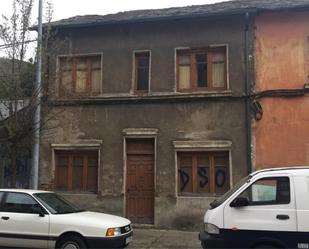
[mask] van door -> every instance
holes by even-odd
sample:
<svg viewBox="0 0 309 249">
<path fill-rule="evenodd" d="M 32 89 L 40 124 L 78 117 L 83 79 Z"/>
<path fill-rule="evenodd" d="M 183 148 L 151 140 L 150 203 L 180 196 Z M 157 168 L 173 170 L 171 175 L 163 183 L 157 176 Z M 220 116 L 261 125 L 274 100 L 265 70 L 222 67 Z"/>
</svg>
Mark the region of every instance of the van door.
<svg viewBox="0 0 309 249">
<path fill-rule="evenodd" d="M 293 189 L 293 182 L 289 176 L 276 176 L 274 177 L 266 177 L 258 179 L 254 182 L 239 195 L 227 203 L 224 208 L 224 230 L 226 234 L 227 244 L 233 247 L 244 247 L 248 248 L 263 243 L 266 245 L 271 241 L 279 245 L 285 245 L 289 247 L 295 247 L 295 245 L 290 245 L 291 241 L 289 236 L 291 232 L 296 232 L 297 226 L 296 218 L 295 197 Z M 238 206 L 236 205 L 238 200 Z"/>
</svg>

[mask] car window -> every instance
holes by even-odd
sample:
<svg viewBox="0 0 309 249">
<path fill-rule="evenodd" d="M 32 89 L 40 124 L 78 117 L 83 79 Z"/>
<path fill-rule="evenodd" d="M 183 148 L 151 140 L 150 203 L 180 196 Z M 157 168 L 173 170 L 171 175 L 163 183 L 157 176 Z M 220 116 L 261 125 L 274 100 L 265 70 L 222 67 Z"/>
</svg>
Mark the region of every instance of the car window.
<svg viewBox="0 0 309 249">
<path fill-rule="evenodd" d="M 1 204 L 4 194 L 4 192 L 0 192 L 0 202 Z"/>
<path fill-rule="evenodd" d="M 43 206 L 46 208 L 53 214 L 61 214 L 74 213 L 84 211 L 79 209 L 56 193 L 49 192 L 51 193 L 38 193 L 33 195 L 43 204 Z"/>
<path fill-rule="evenodd" d="M 7 212 L 24 213 L 36 213 L 34 209 L 40 207 L 40 206 L 30 195 L 22 193 L 18 193 L 8 192 L 1 208 L 2 213 L 3 212 Z"/>
<path fill-rule="evenodd" d="M 290 203 L 290 183 L 288 177 L 276 177 L 272 178 L 264 178 L 256 181 L 239 196 L 249 199 L 249 205 L 269 205 L 282 204 L 286 204 Z"/>
</svg>

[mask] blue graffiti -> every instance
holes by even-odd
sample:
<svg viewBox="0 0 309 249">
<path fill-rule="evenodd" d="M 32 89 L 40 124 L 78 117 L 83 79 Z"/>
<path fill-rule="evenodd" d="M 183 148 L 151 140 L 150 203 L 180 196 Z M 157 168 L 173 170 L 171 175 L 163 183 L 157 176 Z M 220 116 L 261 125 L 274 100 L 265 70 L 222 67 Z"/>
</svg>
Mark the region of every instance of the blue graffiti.
<svg viewBox="0 0 309 249">
<path fill-rule="evenodd" d="M 190 178 L 188 174 L 180 169 L 177 171 L 179 171 L 181 179 L 181 183 L 182 183 L 180 187 L 180 190 L 183 191 L 184 191 L 186 187 L 189 182 Z"/>
<path fill-rule="evenodd" d="M 201 188 L 202 188 L 206 187 L 209 181 L 209 179 L 207 175 L 207 169 L 204 167 L 200 167 L 198 170 L 198 175 L 203 179 L 201 180 L 200 180 L 199 184 Z"/>
<path fill-rule="evenodd" d="M 219 169 L 216 171 L 215 178 L 215 182 L 217 187 L 222 188 L 225 184 L 226 179 L 226 175 L 225 171 Z M 222 178 L 221 181 L 220 183 L 220 178 Z"/>
<path fill-rule="evenodd" d="M 22 159 L 18 159 L 16 163 L 17 163 L 16 166 L 16 175 L 21 175 L 25 173 L 27 173 L 27 165 L 26 160 Z M 6 165 L 8 166 L 5 166 L 4 171 L 4 177 L 8 177 L 12 175 L 12 171 L 10 166 Z"/>
<path fill-rule="evenodd" d="M 215 174 L 215 183 L 216 187 L 221 188 L 225 186 L 226 182 L 226 173 L 224 170 L 218 169 Z M 204 188 L 208 185 L 209 181 L 209 177 L 207 173 L 207 167 L 199 167 L 198 170 L 198 176 L 202 178 L 199 183 L 200 188 Z M 180 190 L 183 191 L 185 190 L 190 181 L 190 177 L 189 174 L 184 171 L 180 169 L 178 171 L 180 175 L 180 181 L 181 183 Z"/>
</svg>

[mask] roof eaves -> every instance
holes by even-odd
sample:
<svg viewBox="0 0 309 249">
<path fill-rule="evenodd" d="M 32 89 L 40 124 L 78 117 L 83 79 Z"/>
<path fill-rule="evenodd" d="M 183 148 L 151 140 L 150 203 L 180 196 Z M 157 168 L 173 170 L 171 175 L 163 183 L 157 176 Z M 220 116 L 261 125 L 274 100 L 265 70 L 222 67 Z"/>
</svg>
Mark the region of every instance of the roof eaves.
<svg viewBox="0 0 309 249">
<path fill-rule="evenodd" d="M 135 23 L 150 22 L 165 21 L 170 20 L 191 19 L 195 18 L 212 17 L 227 16 L 225 17 L 244 14 L 249 12 L 250 13 L 254 13 L 257 11 L 256 8 L 247 8 L 249 9 L 245 9 L 233 11 L 228 11 L 217 13 L 210 13 L 183 15 L 166 16 L 162 17 L 157 17 L 139 18 L 128 20 L 118 20 L 102 21 L 85 23 L 65 24 L 52 25 L 52 28 L 65 29 L 74 28 L 93 27 L 109 25 L 118 24 L 130 24 Z M 36 28 L 32 30 L 36 30 Z"/>
</svg>

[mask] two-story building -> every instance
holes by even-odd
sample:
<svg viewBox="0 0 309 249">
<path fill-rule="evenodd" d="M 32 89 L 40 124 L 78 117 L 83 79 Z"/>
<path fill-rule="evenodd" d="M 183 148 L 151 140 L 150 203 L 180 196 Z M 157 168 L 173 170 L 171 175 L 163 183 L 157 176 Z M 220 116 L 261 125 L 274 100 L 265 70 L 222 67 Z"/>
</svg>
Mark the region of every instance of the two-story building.
<svg viewBox="0 0 309 249">
<path fill-rule="evenodd" d="M 255 77 L 254 67 L 255 19 L 260 12 L 281 10 L 287 7 L 282 1 L 276 1 L 275 7 L 269 0 L 251 1 L 240 0 L 207 5 L 165 9 L 132 11 L 103 16 L 79 16 L 52 23 L 53 36 L 49 49 L 52 53 L 48 60 L 48 94 L 44 112 L 56 115 L 48 123 L 41 136 L 40 186 L 58 191 L 80 205 L 95 210 L 105 211 L 126 216 L 135 223 L 182 227 L 200 226 L 202 216 L 211 201 L 224 193 L 236 182 L 252 170 L 251 161 L 252 154 L 251 103 Z M 297 6 L 302 6 L 308 1 L 295 1 Z"/>
</svg>

